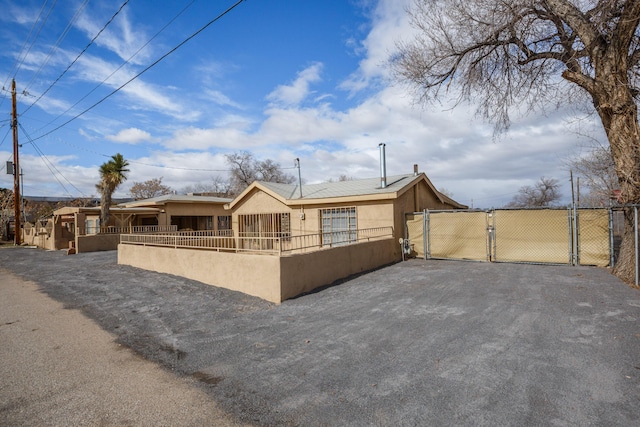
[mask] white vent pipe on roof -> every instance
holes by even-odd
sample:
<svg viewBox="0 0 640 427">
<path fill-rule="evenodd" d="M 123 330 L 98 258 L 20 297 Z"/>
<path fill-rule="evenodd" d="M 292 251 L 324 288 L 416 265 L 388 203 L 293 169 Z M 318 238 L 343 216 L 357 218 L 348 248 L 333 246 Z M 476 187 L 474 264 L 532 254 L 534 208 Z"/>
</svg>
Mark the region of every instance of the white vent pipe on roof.
<svg viewBox="0 0 640 427">
<path fill-rule="evenodd" d="M 380 152 L 380 172 L 381 184 L 381 188 L 386 188 L 387 184 L 386 169 L 386 157 L 385 148 L 386 144 L 385 143 L 381 143 L 379 144 Z"/>
</svg>

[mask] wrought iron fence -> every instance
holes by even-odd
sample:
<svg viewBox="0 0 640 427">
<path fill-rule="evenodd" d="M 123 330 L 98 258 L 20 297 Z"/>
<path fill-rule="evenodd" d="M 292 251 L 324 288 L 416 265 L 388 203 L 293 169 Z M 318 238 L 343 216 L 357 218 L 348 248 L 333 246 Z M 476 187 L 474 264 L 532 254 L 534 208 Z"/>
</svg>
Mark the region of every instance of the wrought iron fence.
<svg viewBox="0 0 640 427">
<path fill-rule="evenodd" d="M 121 234 L 120 243 L 126 244 L 180 248 L 186 248 L 238 252 L 250 252 L 277 255 L 282 255 L 313 251 L 332 247 L 323 242 L 322 233 L 283 237 L 279 236 L 232 236 L 220 236 L 192 235 L 193 232 L 176 232 L 174 233 L 150 234 Z M 377 227 L 364 229 L 345 231 L 351 238 L 356 237 L 350 243 L 356 243 L 393 237 L 393 227 Z"/>
<path fill-rule="evenodd" d="M 103 234 L 148 233 L 158 233 L 177 232 L 177 225 L 149 225 L 147 226 L 131 226 L 117 227 L 113 226 L 101 227 L 82 227 L 80 226 L 76 228 L 76 233 L 81 236 L 92 234 Z"/>
</svg>

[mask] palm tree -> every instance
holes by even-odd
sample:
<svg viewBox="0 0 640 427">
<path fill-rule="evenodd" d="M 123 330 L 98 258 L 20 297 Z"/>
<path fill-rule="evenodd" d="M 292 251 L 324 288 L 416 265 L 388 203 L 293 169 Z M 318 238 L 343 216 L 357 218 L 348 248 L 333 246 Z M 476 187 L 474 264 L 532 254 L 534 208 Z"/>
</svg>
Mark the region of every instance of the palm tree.
<svg viewBox="0 0 640 427">
<path fill-rule="evenodd" d="M 130 170 L 126 168 L 130 165 L 119 152 L 115 155 L 110 160 L 101 165 L 99 171 L 101 179 L 96 187 L 101 196 L 101 208 L 100 221 L 102 227 L 108 224 L 110 208 L 113 194 L 119 185 L 127 179 L 126 172 L 127 174 Z"/>
</svg>

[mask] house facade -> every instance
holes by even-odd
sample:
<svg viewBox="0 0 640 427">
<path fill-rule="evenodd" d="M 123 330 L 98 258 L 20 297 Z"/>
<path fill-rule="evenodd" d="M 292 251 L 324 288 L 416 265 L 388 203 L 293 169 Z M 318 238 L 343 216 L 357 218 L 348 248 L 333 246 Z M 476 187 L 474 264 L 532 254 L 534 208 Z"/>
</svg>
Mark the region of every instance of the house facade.
<svg viewBox="0 0 640 427">
<path fill-rule="evenodd" d="M 395 240 L 404 236 L 404 214 L 428 209 L 439 210 L 468 208 L 438 192 L 424 172 L 388 177 L 383 188 L 380 178 L 324 183 L 303 186 L 265 182 L 255 182 L 226 206 L 231 213 L 233 230 L 240 237 L 258 236 L 263 237 L 279 236 L 286 237 L 318 234 L 322 240 L 322 246 L 334 246 L 354 241 L 356 230 L 392 227 Z M 393 256 L 401 257 L 399 246 Z"/>
<path fill-rule="evenodd" d="M 412 174 L 360 180 L 322 183 L 302 186 L 255 181 L 237 197 L 225 204 L 224 216 L 230 217 L 232 235 L 218 233 L 194 235 L 193 230 L 171 235 L 123 235 L 118 250 L 118 263 L 150 270 L 182 276 L 209 284 L 242 292 L 277 303 L 348 277 L 402 260 L 402 250 L 397 240 L 404 237 L 404 214 L 427 209 L 463 209 L 467 208 L 437 191 L 425 174 L 416 171 Z"/>
</svg>

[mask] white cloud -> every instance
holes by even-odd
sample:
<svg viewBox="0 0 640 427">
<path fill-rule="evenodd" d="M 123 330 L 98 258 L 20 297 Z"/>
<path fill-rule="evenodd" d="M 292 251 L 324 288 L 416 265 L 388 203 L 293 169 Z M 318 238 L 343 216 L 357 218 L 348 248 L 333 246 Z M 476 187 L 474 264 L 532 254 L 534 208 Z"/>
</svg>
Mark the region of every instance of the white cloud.
<svg viewBox="0 0 640 427">
<path fill-rule="evenodd" d="M 143 142 L 147 142 L 152 141 L 151 135 L 147 132 L 137 128 L 130 128 L 122 130 L 115 135 L 107 135 L 106 138 L 108 140 L 119 143 L 132 144 L 137 144 Z"/>
<path fill-rule="evenodd" d="M 297 74 L 297 78 L 289 85 L 280 85 L 266 97 L 268 100 L 276 104 L 286 106 L 292 106 L 300 104 L 310 93 L 310 84 L 321 80 L 321 76 L 320 76 L 323 66 L 322 64 L 316 62 Z"/>
<path fill-rule="evenodd" d="M 372 14 L 372 29 L 362 42 L 361 49 L 364 53 L 364 58 L 360 61 L 358 69 L 354 72 L 339 86 L 351 92 L 355 92 L 365 89 L 375 80 L 388 77 L 388 70 L 385 65 L 388 61 L 389 56 L 393 51 L 396 43 L 399 39 L 412 32 L 405 10 L 412 0 L 380 0 Z"/>
<path fill-rule="evenodd" d="M 220 106 L 225 106 L 232 107 L 238 109 L 244 108 L 239 104 L 230 99 L 230 98 L 218 90 L 206 89 L 204 92 L 204 97 L 207 101 L 212 102 Z"/>
<path fill-rule="evenodd" d="M 143 81 L 141 78 L 131 81 L 137 72 L 125 66 L 116 71 L 118 66 L 100 58 L 85 54 L 78 62 L 80 69 L 76 71 L 81 78 L 86 81 L 99 84 L 103 82 L 106 86 L 116 89 L 130 81 L 127 85 L 122 88 L 121 92 L 127 95 L 129 102 L 124 104 L 125 108 L 159 112 L 180 120 L 193 121 L 199 117 L 199 112 L 191 110 L 176 102 L 176 98 L 162 92 L 165 91 L 173 91 L 169 88 L 156 87 Z"/>
<path fill-rule="evenodd" d="M 133 26 L 128 16 L 127 8 L 123 8 L 111 23 L 97 38 L 94 43 L 99 46 L 103 47 L 116 54 L 123 60 L 127 60 L 133 64 L 143 64 L 147 62 L 152 54 L 148 46 L 143 48 L 144 44 L 151 38 L 138 26 Z M 88 40 L 92 40 L 103 27 L 105 20 L 105 16 L 111 17 L 118 10 L 113 7 L 113 3 L 107 3 L 111 7 L 99 11 L 93 10 L 87 10 L 77 21 L 75 25 L 86 34 Z"/>
</svg>

